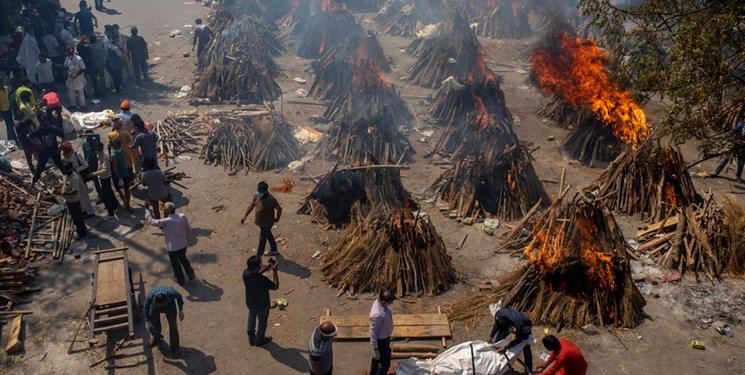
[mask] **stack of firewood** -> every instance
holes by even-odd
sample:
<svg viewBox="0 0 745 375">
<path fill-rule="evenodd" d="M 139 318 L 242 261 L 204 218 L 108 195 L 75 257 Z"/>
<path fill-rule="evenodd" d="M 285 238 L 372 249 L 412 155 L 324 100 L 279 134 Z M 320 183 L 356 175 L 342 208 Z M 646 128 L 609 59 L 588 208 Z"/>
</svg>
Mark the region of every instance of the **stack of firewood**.
<svg viewBox="0 0 745 375">
<path fill-rule="evenodd" d="M 203 123 L 196 121 L 198 115 L 195 109 L 190 111 L 178 111 L 175 113 L 169 113 L 165 119 L 156 122 L 153 130 L 158 136 L 161 152 L 161 158 L 166 159 L 166 166 L 168 166 L 169 161 L 182 153 L 188 152 L 197 153 L 203 141 L 196 137 L 192 131 Z"/>
<path fill-rule="evenodd" d="M 465 82 L 473 68 L 481 58 L 481 45 L 475 33 L 469 26 L 467 20 L 460 16 L 456 15 L 453 20 L 444 25 L 436 39 L 422 53 L 419 58 L 407 71 L 407 80 L 415 84 L 425 87 L 438 88 L 445 79 L 452 76 L 459 82 Z"/>
<path fill-rule="evenodd" d="M 367 33 L 361 32 L 350 37 L 326 50 L 321 58 L 312 64 L 315 75 L 314 81 L 309 91 L 310 95 L 317 99 L 325 100 L 337 97 L 346 93 L 352 85 L 355 66 L 361 69 L 362 59 L 367 64 L 373 65 L 383 72 L 390 72 L 390 65 L 375 34 L 369 31 Z"/>
<path fill-rule="evenodd" d="M 478 35 L 486 37 L 519 39 L 532 37 L 533 33 L 528 20 L 528 11 L 525 0 L 498 0 L 498 3 L 485 15 L 475 20 L 478 23 L 477 30 Z"/>
<path fill-rule="evenodd" d="M 373 205 L 385 211 L 390 211 L 408 207 L 413 210 L 417 210 L 417 205 L 403 185 L 398 168 L 394 166 L 371 165 L 340 170 L 335 167 L 320 180 L 310 194 L 303 198 L 301 207 L 298 211 L 299 214 L 307 214 L 311 216 L 313 221 L 328 227 L 337 227 L 350 222 L 352 215 L 352 207 L 359 203 L 366 213 Z"/>
<path fill-rule="evenodd" d="M 247 174 L 251 171 L 263 171 L 286 166 L 290 161 L 297 160 L 299 155 L 297 141 L 293 136 L 291 127 L 282 116 L 276 113 L 261 113 L 255 116 L 235 118 L 224 116 L 208 136 L 200 156 L 207 163 L 214 165 L 220 165 L 232 175 L 242 170 Z"/>
<path fill-rule="evenodd" d="M 635 234 L 639 243 L 637 251 L 649 255 L 658 261 L 662 267 L 675 270 L 682 274 L 689 271 L 694 272 L 697 278 L 702 274 L 711 281 L 718 279 L 726 273 L 736 276 L 745 275 L 745 242 L 741 233 L 745 228 L 744 211 L 734 196 L 725 196 L 725 202 L 721 205 L 713 201 L 713 195 L 709 195 L 703 202 L 687 206 L 679 206 L 664 219 L 646 226 Z"/>
<path fill-rule="evenodd" d="M 20 250 L 23 246 L 33 215 L 33 210 L 37 200 L 34 196 L 30 195 L 23 185 L 22 181 L 20 177 L 16 179 L 6 174 L 0 175 L 0 244 L 2 244 L 2 252 L 11 255 L 17 256 L 21 255 Z"/>
<path fill-rule="evenodd" d="M 378 13 L 375 19 L 383 33 L 396 36 L 410 37 L 415 36 L 418 27 L 439 23 L 443 20 L 446 6 L 442 0 L 388 0 Z"/>
<path fill-rule="evenodd" d="M 273 21 L 273 15 L 270 7 L 265 5 L 262 0 L 224 0 L 217 3 L 217 8 L 210 16 L 210 27 L 218 34 L 228 27 L 232 23 L 246 16 L 252 16 L 261 19 L 274 30 L 277 30 L 277 26 Z M 273 9 L 277 7 L 276 4 L 272 4 Z"/>
<path fill-rule="evenodd" d="M 275 38 L 264 22 L 252 16 L 247 16 L 230 25 L 222 33 L 218 34 L 200 58 L 197 70 L 198 77 L 191 92 L 192 98 L 208 98 L 211 102 L 252 103 L 260 103 L 273 100 L 279 97 L 281 90 L 274 78 L 284 75 L 272 57 L 272 53 L 284 52 L 285 46 Z"/>
<path fill-rule="evenodd" d="M 312 14 L 315 14 L 321 11 L 321 0 L 293 0 L 291 3 L 292 9 L 278 22 L 280 26 L 294 36 L 297 36 L 303 33 L 307 26 Z"/>
<path fill-rule="evenodd" d="M 306 25 L 301 34 L 297 50 L 297 56 L 305 58 L 319 58 L 326 50 L 331 48 L 345 39 L 350 35 L 354 35 L 361 32 L 362 28 L 344 1 L 334 0 L 323 0 L 320 12 L 311 13 Z"/>
<path fill-rule="evenodd" d="M 395 290 L 398 296 L 423 294 L 428 296 L 444 293 L 457 278 L 444 243 L 427 217 L 420 214 L 414 215 L 410 209 L 405 208 L 388 212 L 375 206 L 365 215 L 358 205 L 353 208 L 352 221 L 347 227 L 339 244 L 327 250 L 323 257 L 322 271 L 324 275 L 324 280 L 343 291 L 351 293 L 376 292 L 386 289 Z"/>
<path fill-rule="evenodd" d="M 479 297 L 461 301 L 451 306 L 450 320 L 466 320 L 478 317 L 489 303 L 501 300 L 503 306 L 524 312 L 529 315 L 534 324 L 541 324 L 577 328 L 590 324 L 600 326 L 635 327 L 644 316 L 645 299 L 632 280 L 629 260 L 630 248 L 609 210 L 589 194 L 579 195 L 570 203 L 564 204 L 561 199 L 554 202 L 547 212 L 537 220 L 531 233 L 531 241 L 524 250 L 529 264 L 500 279 L 498 288 Z"/>
<path fill-rule="evenodd" d="M 628 214 L 641 213 L 643 219 L 658 221 L 670 215 L 677 207 L 700 203 L 701 197 L 697 194 L 690 175 L 685 171 L 686 165 L 679 150 L 670 146 L 662 147 L 658 140 L 650 140 L 641 145 L 638 150 L 633 151 L 629 150 L 624 152 L 610 164 L 608 168 L 592 183 L 589 189 L 595 191 L 597 195 L 603 199 L 607 207 L 616 212 Z"/>
</svg>

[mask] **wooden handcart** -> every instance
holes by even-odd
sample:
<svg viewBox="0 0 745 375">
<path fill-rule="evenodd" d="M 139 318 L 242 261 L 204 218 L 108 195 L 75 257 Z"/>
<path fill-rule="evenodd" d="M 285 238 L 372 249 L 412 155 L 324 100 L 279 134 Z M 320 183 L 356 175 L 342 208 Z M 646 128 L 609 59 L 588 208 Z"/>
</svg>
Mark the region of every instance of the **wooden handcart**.
<svg viewBox="0 0 745 375">
<path fill-rule="evenodd" d="M 127 329 L 129 338 L 134 335 L 134 312 L 137 304 L 135 296 L 135 291 L 132 279 L 131 270 L 128 263 L 127 247 L 95 251 L 95 269 L 93 275 L 93 297 L 89 313 L 89 342 L 94 342 L 93 337 L 101 333 Z"/>
</svg>

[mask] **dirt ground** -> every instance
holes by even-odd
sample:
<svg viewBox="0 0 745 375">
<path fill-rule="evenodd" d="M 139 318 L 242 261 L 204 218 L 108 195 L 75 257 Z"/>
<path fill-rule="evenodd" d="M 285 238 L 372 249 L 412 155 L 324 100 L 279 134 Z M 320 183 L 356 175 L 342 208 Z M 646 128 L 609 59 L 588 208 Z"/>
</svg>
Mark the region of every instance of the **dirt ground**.
<svg viewBox="0 0 745 375">
<path fill-rule="evenodd" d="M 110 364 L 134 366 L 106 370 L 103 364 L 91 369 L 88 364 L 104 357 L 106 346 L 104 336 L 93 350 L 78 341 L 72 355 L 65 354 L 70 340 L 92 296 L 93 249 L 127 245 L 135 281 L 142 275 L 145 291 L 158 284 L 175 286 L 160 231 L 143 225 L 144 211 L 139 206 L 133 215 L 121 214 L 119 220 L 106 218 L 101 206 L 98 217 L 87 222 L 94 229 L 85 241 L 76 242 L 62 264 L 41 259 L 39 282 L 42 288 L 25 307 L 35 313 L 26 317 L 26 349 L 21 355 L 3 356 L 0 372 L 11 374 L 83 374 L 87 373 L 156 374 L 307 374 L 307 336 L 328 308 L 332 314 L 366 314 L 374 296 L 336 297 L 338 291 L 322 281 L 317 268 L 321 258 L 312 259 L 311 255 L 340 239 L 339 231 L 323 231 L 306 216 L 295 213 L 301 199 L 314 185 L 288 170 L 229 176 L 221 169 L 203 164 L 196 154 L 179 161 L 176 171 L 187 172 L 186 189 L 172 191 L 179 211 L 187 214 L 194 228 L 187 253 L 195 268 L 198 280 L 178 289 L 185 297 L 185 320 L 179 324 L 183 354 L 181 359 L 169 359 L 158 350 L 146 349 L 146 331 L 140 322 L 134 339 L 126 343 Z M 648 291 L 646 312 L 653 318 L 616 336 L 603 330 L 594 336 L 570 329 L 559 332 L 580 345 L 589 363 L 591 374 L 745 374 L 745 332 L 739 322 L 744 318 L 745 282 L 730 279 L 714 284 L 686 277 L 680 284 L 639 285 Z M 189 48 L 194 17 L 205 17 L 209 11 L 198 3 L 181 0 L 113 0 L 107 13 L 96 12 L 100 31 L 104 24 L 118 23 L 124 31 L 135 24 L 149 43 L 152 81 L 139 90 L 128 82 L 126 98 L 134 102 L 132 110 L 152 122 L 180 108 L 191 108 L 184 99 L 174 98 L 180 86 L 192 84 L 195 57 L 181 57 Z M 271 312 L 268 332 L 275 340 L 263 348 L 249 347 L 245 331 L 247 313 L 241 274 L 257 243 L 258 228 L 239 221 L 257 182 L 264 179 L 272 186 L 281 185 L 283 178 L 293 178 L 298 184 L 291 193 L 276 193 L 285 211 L 274 232 L 280 243 L 280 288 L 272 296 L 289 299 L 288 310 Z M 518 57 L 535 40 L 505 41 L 484 39 L 486 54 L 491 67 L 503 77 L 503 87 L 519 139 L 539 148 L 534 152 L 536 173 L 544 180 L 557 180 L 565 167 L 568 181 L 576 189 L 583 188 L 602 170 L 587 168 L 559 153 L 560 141 L 546 141 L 551 134 L 561 141 L 566 133 L 543 122 L 535 112 L 544 99 L 537 90 L 525 84 L 529 64 Z M 435 312 L 438 307 L 470 294 L 480 282 L 495 281 L 522 261 L 494 251 L 500 240 L 482 234 L 476 226 L 463 226 L 438 214 L 432 203 L 423 203 L 448 247 L 461 281 L 443 295 L 394 305 L 394 313 Z M 412 168 L 403 172 L 403 184 L 419 198 L 426 198 L 426 189 L 442 170 L 423 157 L 433 141 L 424 142 L 419 131 L 434 130 L 435 141 L 441 132 L 426 122 L 426 104 L 414 96 L 432 95 L 434 91 L 410 85 L 400 79 L 415 58 L 399 53 L 408 43 L 408 39 L 379 35 L 385 51 L 395 64 L 393 72 L 388 75 L 418 114 L 419 123 L 407 134 L 417 152 Z M 288 75 L 279 82 L 286 96 L 276 104 L 294 126 L 314 126 L 309 117 L 321 115 L 324 107 L 310 98 L 301 99 L 293 95 L 298 88 L 308 89 L 313 77 L 309 72 L 310 61 L 288 54 L 277 59 Z M 335 369 L 337 374 L 360 374 L 369 366 L 370 348 L 367 342 L 339 342 L 335 344 Z M 736 194 L 742 204 L 745 187 L 727 179 L 695 179 L 697 189 Z M 451 344 L 486 337 L 491 319 L 485 316 L 477 327 L 469 331 L 462 323 L 454 323 Z M 734 323 L 735 339 L 727 340 L 713 329 L 719 321 Z M 315 175 L 329 170 L 331 163 L 310 161 L 301 175 Z M 633 217 L 617 216 L 627 237 L 641 224 Z M 666 273 L 649 264 L 634 264 L 635 272 L 657 277 Z M 112 94 L 92 109 L 117 108 L 121 98 Z M 697 160 L 695 145 L 684 145 L 686 160 Z M 690 349 L 691 339 L 704 340 L 706 351 Z M 469 234 L 463 250 L 454 250 L 462 235 Z M 370 13 L 362 20 L 365 28 L 374 28 Z M 62 0 L 67 9 L 76 9 L 77 0 Z M 182 30 L 184 37 L 168 38 L 172 29 Z M 701 170 L 713 170 L 715 161 L 701 163 Z M 558 185 L 547 182 L 546 189 L 555 196 Z M 296 76 L 308 80 L 304 86 L 293 81 Z M 541 339 L 543 327 L 535 327 L 534 333 Z M 647 109 L 654 126 L 655 110 Z M 226 209 L 216 212 L 211 208 L 223 204 Z M 316 104 L 289 104 L 289 100 Z"/>
</svg>

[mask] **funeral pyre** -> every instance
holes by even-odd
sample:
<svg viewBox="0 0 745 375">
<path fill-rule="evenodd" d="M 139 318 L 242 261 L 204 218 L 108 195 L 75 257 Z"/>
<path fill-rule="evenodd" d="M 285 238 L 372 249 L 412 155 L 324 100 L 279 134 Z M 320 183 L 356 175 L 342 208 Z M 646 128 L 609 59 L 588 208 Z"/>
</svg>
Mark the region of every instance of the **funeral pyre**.
<svg viewBox="0 0 745 375">
<path fill-rule="evenodd" d="M 458 8 L 461 13 L 466 15 L 472 24 L 476 23 L 477 34 L 484 37 L 503 38 L 511 38 L 515 39 L 532 37 L 533 32 L 528 21 L 528 8 L 525 0 L 462 0 Z"/>
<path fill-rule="evenodd" d="M 321 12 L 311 12 L 310 16 L 305 27 L 300 36 L 297 51 L 297 56 L 305 58 L 319 58 L 328 49 L 341 42 L 350 35 L 354 35 L 360 33 L 362 29 L 347 5 L 344 0 L 322 0 L 321 8 Z"/>
<path fill-rule="evenodd" d="M 525 312 L 537 324 L 576 328 L 589 324 L 600 326 L 635 327 L 645 315 L 643 308 L 645 301 L 632 279 L 629 261 L 630 249 L 610 211 L 588 192 L 577 196 L 566 205 L 561 198 L 555 201 L 545 214 L 534 222 L 530 237 L 531 241 L 524 249 L 528 264 L 502 278 L 497 288 L 491 292 L 452 304 L 449 316 L 451 320 L 466 320 L 479 318 L 489 303 L 500 301 L 502 306 Z"/>
<path fill-rule="evenodd" d="M 559 123 L 577 122 L 576 116 L 582 121 L 573 129 L 562 147 L 566 152 L 583 163 L 591 165 L 612 160 L 621 152 L 624 144 L 634 147 L 647 136 L 648 129 L 644 112 L 634 99 L 629 91 L 622 90 L 606 68 L 608 56 L 590 40 L 578 38 L 569 26 L 557 22 L 543 37 L 531 54 L 531 77 L 540 87 L 546 93 L 558 96 L 562 100 L 553 102 L 557 112 L 553 118 L 570 117 Z M 549 109 L 549 113 L 555 112 Z"/>
<path fill-rule="evenodd" d="M 387 0 L 375 17 L 375 21 L 379 24 L 380 29 L 383 33 L 397 36 L 409 37 L 416 36 L 418 30 L 429 25 L 436 24 L 444 20 L 446 9 L 443 0 Z"/>
</svg>

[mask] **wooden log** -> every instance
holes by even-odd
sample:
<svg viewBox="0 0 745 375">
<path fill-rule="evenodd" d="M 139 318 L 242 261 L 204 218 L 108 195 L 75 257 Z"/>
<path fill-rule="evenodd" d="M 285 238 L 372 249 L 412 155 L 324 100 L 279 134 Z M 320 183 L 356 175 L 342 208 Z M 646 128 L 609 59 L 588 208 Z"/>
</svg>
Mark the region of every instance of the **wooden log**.
<svg viewBox="0 0 745 375">
<path fill-rule="evenodd" d="M 10 326 L 10 330 L 8 342 L 4 351 L 9 354 L 15 353 L 21 351 L 23 348 L 24 343 L 21 336 L 23 323 L 22 319 L 22 315 L 17 315 L 13 320 Z"/>
<path fill-rule="evenodd" d="M 438 352 L 441 348 L 437 345 L 428 344 L 408 343 L 391 343 L 391 350 L 394 352 Z"/>
</svg>

